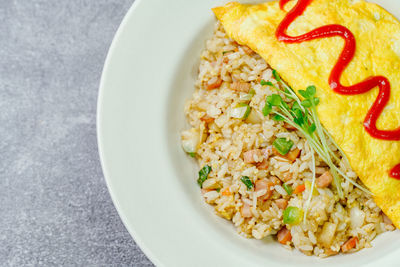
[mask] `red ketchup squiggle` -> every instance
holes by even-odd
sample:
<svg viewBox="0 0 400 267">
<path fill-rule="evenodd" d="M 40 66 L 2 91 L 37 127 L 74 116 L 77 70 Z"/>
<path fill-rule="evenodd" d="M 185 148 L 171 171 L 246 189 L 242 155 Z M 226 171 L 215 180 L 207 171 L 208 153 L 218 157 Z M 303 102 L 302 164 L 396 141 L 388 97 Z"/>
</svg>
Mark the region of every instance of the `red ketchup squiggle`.
<svg viewBox="0 0 400 267">
<path fill-rule="evenodd" d="M 298 0 L 297 4 L 289 11 L 276 30 L 276 36 L 278 40 L 287 43 L 299 43 L 316 39 L 338 36 L 342 38 L 345 42 L 344 47 L 338 59 L 329 76 L 329 85 L 334 92 L 344 95 L 356 95 L 365 93 L 378 86 L 379 90 L 378 96 L 372 106 L 369 110 L 364 120 L 364 128 L 372 137 L 385 140 L 400 141 L 400 127 L 394 130 L 380 130 L 376 128 L 376 123 L 383 110 L 389 101 L 391 89 L 390 83 L 386 77 L 382 76 L 376 76 L 370 77 L 359 83 L 349 86 L 345 86 L 340 83 L 340 77 L 345 69 L 354 57 L 356 46 L 356 41 L 354 36 L 350 30 L 341 25 L 335 24 L 323 26 L 315 29 L 307 33 L 297 36 L 288 36 L 286 32 L 289 26 L 297 17 L 301 16 L 312 0 Z M 398 164 L 389 173 L 392 178 L 400 179 L 400 164 Z M 280 0 L 279 4 L 282 11 L 288 0 Z"/>
</svg>

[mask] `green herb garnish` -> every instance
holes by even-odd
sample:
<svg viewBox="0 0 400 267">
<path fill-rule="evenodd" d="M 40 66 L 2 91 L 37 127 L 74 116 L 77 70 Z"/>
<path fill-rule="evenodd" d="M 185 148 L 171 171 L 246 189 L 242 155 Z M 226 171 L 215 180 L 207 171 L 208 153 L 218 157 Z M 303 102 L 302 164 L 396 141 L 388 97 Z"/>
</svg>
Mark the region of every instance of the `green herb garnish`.
<svg viewBox="0 0 400 267">
<path fill-rule="evenodd" d="M 222 188 L 218 188 L 215 190 L 219 193 L 221 189 Z"/>
<path fill-rule="evenodd" d="M 275 79 L 279 82 L 281 81 L 281 79 L 278 73 L 274 68 L 272 71 L 272 73 Z"/>
<path fill-rule="evenodd" d="M 268 85 L 269 86 L 273 86 L 273 83 L 269 81 L 261 80 L 260 83 L 262 86 Z"/>
<path fill-rule="evenodd" d="M 246 186 L 249 191 L 254 186 L 252 182 L 248 176 L 243 176 L 242 175 L 241 180 Z"/>
<path fill-rule="evenodd" d="M 202 189 L 203 182 L 204 183 L 208 178 L 208 176 L 212 169 L 209 165 L 205 165 L 199 172 L 199 177 L 197 181 L 197 182 Z"/>
<path fill-rule="evenodd" d="M 292 195 L 293 191 L 293 190 L 292 186 L 288 185 L 289 184 L 284 183 L 282 186 L 287 193 L 288 195 Z"/>
<path fill-rule="evenodd" d="M 197 157 L 196 156 L 196 153 L 194 152 L 189 152 L 188 154 L 193 158 Z"/>
<path fill-rule="evenodd" d="M 267 97 L 263 112 L 264 116 L 273 115 L 274 120 L 281 120 L 295 128 L 303 134 L 307 140 L 312 152 L 316 152 L 325 163 L 330 167 L 334 180 L 334 184 L 338 192 L 339 196 L 342 200 L 344 196 L 341 184 L 341 176 L 359 189 L 367 193 L 371 194 L 368 190 L 356 183 L 340 170 L 337 166 L 340 160 L 328 146 L 326 141 L 329 139 L 341 153 L 343 158 L 348 162 L 345 155 L 326 130 L 322 126 L 317 115 L 316 108 L 320 101 L 316 94 L 316 87 L 312 85 L 303 90 L 299 90 L 299 94 L 303 97 L 302 101 L 291 88 L 282 81 L 278 73 L 273 69 L 273 75 L 278 82 L 278 86 L 272 85 L 280 94 L 274 94 Z M 283 95 L 293 103 L 289 106 L 282 98 Z M 315 173 L 313 180 L 313 188 L 315 183 Z"/>
<path fill-rule="evenodd" d="M 287 140 L 286 138 L 277 138 L 273 143 L 273 145 L 278 152 L 282 155 L 286 155 L 290 150 L 294 144 L 295 143 L 291 140 Z M 279 116 L 281 115 L 277 115 L 275 116 Z M 283 120 L 283 117 L 282 118 Z"/>
</svg>

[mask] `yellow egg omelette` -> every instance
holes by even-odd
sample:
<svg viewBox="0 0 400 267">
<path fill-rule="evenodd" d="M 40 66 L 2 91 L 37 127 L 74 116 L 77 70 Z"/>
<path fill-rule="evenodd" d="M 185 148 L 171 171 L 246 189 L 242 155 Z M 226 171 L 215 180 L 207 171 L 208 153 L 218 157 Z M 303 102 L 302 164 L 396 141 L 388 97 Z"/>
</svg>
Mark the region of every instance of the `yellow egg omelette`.
<svg viewBox="0 0 400 267">
<path fill-rule="evenodd" d="M 303 90 L 310 85 L 315 85 L 320 102 L 318 106 L 318 115 L 323 125 L 348 157 L 351 166 L 372 193 L 377 204 L 396 226 L 400 228 L 400 181 L 389 176 L 389 170 L 400 162 L 400 141 L 389 141 L 373 138 L 368 134 L 363 126 L 364 118 L 378 95 L 378 87 L 360 95 L 346 96 L 335 93 L 329 86 L 328 78 L 344 46 L 344 40 L 339 37 L 324 38 L 300 43 L 288 44 L 278 41 L 275 35 L 275 31 L 290 9 L 295 5 L 297 1 L 291 1 L 281 11 L 278 1 L 254 5 L 245 5 L 234 2 L 212 9 L 222 24 L 229 37 L 242 45 L 247 45 L 267 61 L 296 92 Z M 390 81 L 391 87 L 390 100 L 377 122 L 378 129 L 387 130 L 396 129 L 400 124 L 400 23 L 389 13 L 378 5 L 361 1 L 339 0 L 313 0 L 304 13 L 289 26 L 287 34 L 291 36 L 297 36 L 324 25 L 337 24 L 345 26 L 354 34 L 356 41 L 356 50 L 354 58 L 342 74 L 341 83 L 345 86 L 357 83 L 371 76 L 384 75 Z"/>
</svg>

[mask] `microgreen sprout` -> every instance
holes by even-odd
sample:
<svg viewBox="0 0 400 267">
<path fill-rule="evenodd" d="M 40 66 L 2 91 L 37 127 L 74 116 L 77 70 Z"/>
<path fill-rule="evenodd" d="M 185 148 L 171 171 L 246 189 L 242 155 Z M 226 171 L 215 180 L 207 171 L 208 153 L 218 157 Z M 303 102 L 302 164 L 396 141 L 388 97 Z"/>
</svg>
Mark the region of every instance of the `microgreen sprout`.
<svg viewBox="0 0 400 267">
<path fill-rule="evenodd" d="M 259 84 L 271 86 L 276 89 L 278 93 L 273 94 L 267 97 L 264 108 L 262 110 L 264 116 L 272 115 L 272 119 L 279 121 L 283 121 L 301 132 L 306 138 L 311 149 L 312 155 L 315 151 L 325 163 L 330 167 L 334 180 L 334 184 L 340 198 L 343 199 L 344 195 L 341 183 L 342 177 L 350 183 L 366 193 L 371 194 L 369 191 L 351 179 L 336 166 L 340 160 L 329 147 L 327 140 L 329 139 L 332 144 L 338 149 L 348 164 L 348 160 L 340 148 L 334 141 L 327 131 L 323 128 L 317 114 L 316 108 L 320 101 L 316 94 L 316 87 L 313 85 L 307 87 L 306 90 L 297 91 L 302 98 L 302 101 L 292 89 L 284 82 L 283 82 L 276 70 L 273 70 L 273 76 L 278 83 L 276 86 L 272 82 L 262 80 Z M 313 178 L 311 191 L 313 192 L 315 185 L 315 160 L 313 155 Z M 291 101 L 292 104 L 288 104 L 283 100 L 282 95 Z M 306 206 L 310 205 L 312 193 L 307 201 Z M 306 216 L 307 210 L 303 216 Z"/>
</svg>

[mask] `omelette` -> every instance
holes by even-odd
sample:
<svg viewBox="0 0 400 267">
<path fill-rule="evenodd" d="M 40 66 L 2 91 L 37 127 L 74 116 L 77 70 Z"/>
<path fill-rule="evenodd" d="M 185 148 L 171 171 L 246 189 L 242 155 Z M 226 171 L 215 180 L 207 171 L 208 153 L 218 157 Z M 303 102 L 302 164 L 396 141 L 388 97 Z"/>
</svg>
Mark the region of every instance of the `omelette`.
<svg viewBox="0 0 400 267">
<path fill-rule="evenodd" d="M 315 85 L 320 102 L 317 108 L 318 115 L 323 125 L 346 155 L 352 168 L 372 193 L 376 203 L 398 228 L 400 225 L 400 180 L 393 178 L 389 171 L 400 162 L 400 142 L 393 138 L 386 140 L 374 137 L 365 127 L 365 119 L 380 93 L 377 86 L 362 93 L 349 95 L 339 94 L 332 89 L 331 73 L 344 47 L 344 39 L 338 36 L 333 36 L 296 43 L 283 42 L 276 37 L 276 30 L 289 11 L 296 5 L 297 1 L 289 1 L 282 9 L 277 1 L 254 5 L 245 5 L 234 2 L 212 9 L 223 26 L 229 37 L 242 45 L 248 46 L 266 60 L 297 93 L 310 85 Z M 299 16 L 288 26 L 287 35 L 298 36 L 321 26 L 334 24 L 344 26 L 353 33 L 355 40 L 355 54 L 338 79 L 345 86 L 356 84 L 370 77 L 385 77 L 391 83 L 386 105 L 376 122 L 376 128 L 382 131 L 394 130 L 400 126 L 400 76 L 397 72 L 400 68 L 400 23 L 389 13 L 378 5 L 361 1 L 339 0 L 312 0 L 300 16 Z"/>
</svg>

